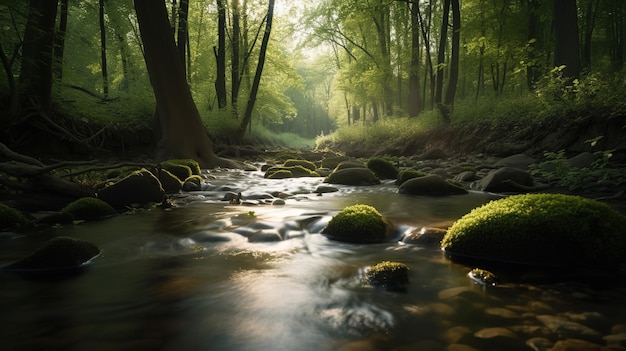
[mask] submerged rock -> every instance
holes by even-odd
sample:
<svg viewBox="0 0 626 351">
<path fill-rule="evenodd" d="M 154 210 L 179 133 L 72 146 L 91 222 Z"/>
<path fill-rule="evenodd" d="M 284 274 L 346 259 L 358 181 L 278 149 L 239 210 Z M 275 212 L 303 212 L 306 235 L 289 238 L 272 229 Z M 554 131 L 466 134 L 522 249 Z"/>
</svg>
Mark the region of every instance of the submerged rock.
<svg viewBox="0 0 626 351">
<path fill-rule="evenodd" d="M 70 216 L 75 219 L 91 220 L 96 219 L 103 218 L 115 215 L 117 213 L 115 209 L 107 203 L 97 198 L 89 197 L 84 197 L 73 202 L 64 207 L 61 212 Z"/>
<path fill-rule="evenodd" d="M 365 277 L 367 283 L 375 287 L 379 287 L 391 291 L 405 291 L 409 283 L 408 274 L 409 269 L 407 265 L 398 262 L 384 261 L 371 266 L 366 272 Z"/>
<path fill-rule="evenodd" d="M 8 270 L 49 270 L 79 267 L 88 262 L 100 254 L 99 248 L 92 243 L 69 237 L 60 236 L 50 240 L 30 255 L 10 265 L 2 268 Z"/>
<path fill-rule="evenodd" d="M 152 173 L 145 169 L 141 169 L 132 173 L 119 181 L 99 191 L 98 197 L 112 206 L 116 208 L 120 208 L 126 206 L 137 203 L 142 204 L 153 202 L 161 202 L 165 194 L 160 182 Z"/>
</svg>

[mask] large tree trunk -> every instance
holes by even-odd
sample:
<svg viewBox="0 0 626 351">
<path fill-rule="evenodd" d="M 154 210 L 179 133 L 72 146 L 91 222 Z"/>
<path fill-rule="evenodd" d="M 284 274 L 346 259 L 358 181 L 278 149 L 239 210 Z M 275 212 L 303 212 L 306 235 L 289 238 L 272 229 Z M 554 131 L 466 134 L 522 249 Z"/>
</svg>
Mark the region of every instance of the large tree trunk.
<svg viewBox="0 0 626 351">
<path fill-rule="evenodd" d="M 442 15 L 442 20 L 438 51 L 437 60 L 437 66 L 435 99 L 435 103 L 438 107 L 441 105 L 443 96 L 444 69 L 445 59 L 445 54 L 447 43 L 448 30 L 449 20 L 450 0 L 444 0 L 444 5 Z"/>
<path fill-rule="evenodd" d="M 157 160 L 162 160 L 170 158 L 189 158 L 197 160 L 203 168 L 212 168 L 218 166 L 234 166 L 234 164 L 219 158 L 214 154 L 211 142 L 201 121 L 199 113 L 193 99 L 185 78 L 183 65 L 173 37 L 164 0 L 157 1 L 151 0 L 135 0 L 134 3 L 145 53 L 145 59 L 156 99 L 157 109 L 162 129 L 162 137 L 157 147 L 156 154 Z"/>
<path fill-rule="evenodd" d="M 579 76 L 581 68 L 578 22 L 576 0 L 554 0 L 554 9 L 555 52 L 554 61 L 555 66 L 565 66 L 563 73 L 564 77 L 573 79 Z"/>
<path fill-rule="evenodd" d="M 271 32 L 273 18 L 274 0 L 269 0 L 265 31 L 262 39 L 256 71 L 253 81 L 247 105 L 243 118 L 238 130 L 237 139 L 241 144 L 245 135 L 246 128 L 251 122 L 251 118 L 259 87 L 265 60 L 266 53 Z"/>
<path fill-rule="evenodd" d="M 107 53 L 106 42 L 106 35 L 105 12 L 105 0 L 99 0 L 99 20 L 100 28 L 101 50 L 101 67 L 103 83 L 103 91 L 104 99 L 108 99 L 109 90 L 108 75 L 107 62 L 107 58 L 106 51 Z"/>
<path fill-rule="evenodd" d="M 235 118 L 238 118 L 238 101 L 240 85 L 240 36 L 241 34 L 240 19 L 239 0 L 233 0 L 231 4 L 232 10 L 232 47 L 231 70 L 231 99 L 232 113 Z"/>
<path fill-rule="evenodd" d="M 415 1 L 410 4 L 411 22 L 411 57 L 409 77 L 409 86 L 408 109 L 409 117 L 416 117 L 419 113 L 422 107 L 422 102 L 421 102 L 419 89 L 420 85 L 418 68 L 420 64 L 419 35 L 420 37 L 419 22 L 419 1 Z"/>
<path fill-rule="evenodd" d="M 450 119 L 451 110 L 453 106 L 456 94 L 459 72 L 460 37 L 461 26 L 460 7 L 459 0 L 451 0 L 452 16 L 452 32 L 451 58 L 449 76 L 449 80 L 444 101 L 445 109 L 443 116 L 444 122 L 449 123 Z"/>
<path fill-rule="evenodd" d="M 19 83 L 19 90 L 21 99 L 33 99 L 47 112 L 51 109 L 52 76 L 53 46 L 58 0 L 30 0 L 28 20 L 24 36 L 24 43 L 22 51 L 22 62 Z"/>
</svg>

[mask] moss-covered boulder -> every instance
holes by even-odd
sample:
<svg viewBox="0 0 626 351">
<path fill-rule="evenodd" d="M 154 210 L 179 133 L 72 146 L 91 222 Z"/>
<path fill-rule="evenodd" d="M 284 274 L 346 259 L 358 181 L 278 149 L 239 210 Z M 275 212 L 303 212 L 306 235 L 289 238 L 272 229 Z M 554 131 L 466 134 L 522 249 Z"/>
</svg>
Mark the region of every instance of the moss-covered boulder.
<svg viewBox="0 0 626 351">
<path fill-rule="evenodd" d="M 383 158 L 371 158 L 366 162 L 366 167 L 372 171 L 378 178 L 383 179 L 396 179 L 398 174 L 398 170 L 394 164 L 388 160 Z"/>
<path fill-rule="evenodd" d="M 181 166 L 188 167 L 191 172 L 191 175 L 201 175 L 201 169 L 199 164 L 196 160 L 190 159 L 172 159 L 161 163 L 161 167 L 169 170 L 178 167 L 176 166 Z M 186 179 L 187 175 L 186 177 L 179 177 L 180 180 Z M 174 173 L 176 172 L 171 172 Z"/>
<path fill-rule="evenodd" d="M 485 260 L 502 261 L 530 264 L 565 266 L 613 266 L 626 261 L 626 217 L 605 204 L 597 201 L 577 196 L 558 194 L 526 194 L 512 196 L 494 201 L 473 210 L 454 223 L 442 240 L 442 249 L 452 257 L 467 257 Z"/>
<path fill-rule="evenodd" d="M 464 188 L 451 182 L 446 180 L 440 176 L 436 175 L 426 175 L 428 176 L 419 177 L 410 179 L 400 185 L 398 192 L 402 194 L 429 196 L 462 195 L 469 193 Z"/>
<path fill-rule="evenodd" d="M 2 268 L 6 270 L 51 270 L 78 267 L 88 262 L 100 254 L 100 249 L 92 243 L 74 238 L 61 236 L 52 239 L 47 242 L 28 256 L 10 265 Z"/>
<path fill-rule="evenodd" d="M 204 180 L 201 176 L 197 175 L 192 175 L 185 179 L 183 183 L 182 190 L 189 192 L 194 191 L 201 191 Z"/>
<path fill-rule="evenodd" d="M 398 172 L 397 178 L 395 183 L 396 185 L 400 185 L 410 179 L 422 177 L 427 175 L 427 174 L 421 171 L 419 171 L 415 169 L 403 169 Z"/>
<path fill-rule="evenodd" d="M 0 203 L 0 230 L 11 228 L 15 228 L 27 225 L 29 222 L 28 218 L 18 210 L 16 209 Z"/>
<path fill-rule="evenodd" d="M 164 199 L 165 192 L 160 182 L 152 173 L 145 169 L 141 169 L 132 173 L 124 178 L 113 184 L 106 187 L 98 192 L 98 197 L 102 200 L 108 203 L 115 208 L 122 208 L 134 204 L 144 204 L 154 202 L 160 202 Z"/>
<path fill-rule="evenodd" d="M 311 171 L 316 171 L 317 167 L 313 162 L 307 160 L 301 159 L 289 159 L 284 162 L 284 166 L 287 167 L 300 166 L 305 168 Z"/>
<path fill-rule="evenodd" d="M 343 155 L 328 155 L 321 160 L 321 167 L 324 168 L 333 169 L 338 166 L 341 162 L 348 161 L 350 160 L 350 157 Z"/>
<path fill-rule="evenodd" d="M 409 267 L 403 263 L 388 261 L 383 261 L 372 266 L 365 272 L 365 279 L 367 283 L 375 287 L 379 287 L 391 291 L 405 291 L 409 283 L 408 275 Z"/>
<path fill-rule="evenodd" d="M 296 166 L 282 167 L 272 167 L 266 170 L 264 177 L 270 179 L 280 179 L 287 178 L 287 173 L 283 172 L 277 176 L 273 176 L 276 172 L 287 171 L 291 174 L 291 177 L 321 177 L 318 173 L 300 165 L 294 165 Z"/>
<path fill-rule="evenodd" d="M 386 240 L 388 226 L 381 214 L 372 206 L 361 204 L 356 204 L 345 208 L 334 216 L 332 218 L 321 233 L 333 240 L 355 243 L 380 243 Z"/>
<path fill-rule="evenodd" d="M 182 189 L 183 185 L 183 181 L 169 171 L 165 169 L 161 169 L 158 174 L 158 178 L 165 192 L 169 194 L 178 192 Z"/>
<path fill-rule="evenodd" d="M 292 172 L 286 169 L 278 169 L 266 174 L 264 178 L 271 179 L 281 179 L 292 178 L 293 176 Z"/>
<path fill-rule="evenodd" d="M 113 207 L 106 202 L 100 199 L 92 197 L 84 197 L 70 203 L 63 208 L 60 212 L 70 215 L 73 219 L 91 220 L 109 217 L 114 215 L 118 212 Z"/>
<path fill-rule="evenodd" d="M 351 160 L 346 160 L 348 161 L 343 161 L 336 165 L 333 169 L 333 171 L 338 171 L 343 169 L 354 168 L 367 168 L 366 165 L 360 162 Z"/>
<path fill-rule="evenodd" d="M 348 168 L 334 171 L 325 178 L 324 182 L 332 184 L 353 185 L 360 186 L 373 185 L 380 184 L 380 181 L 372 171 L 366 168 Z"/>
</svg>

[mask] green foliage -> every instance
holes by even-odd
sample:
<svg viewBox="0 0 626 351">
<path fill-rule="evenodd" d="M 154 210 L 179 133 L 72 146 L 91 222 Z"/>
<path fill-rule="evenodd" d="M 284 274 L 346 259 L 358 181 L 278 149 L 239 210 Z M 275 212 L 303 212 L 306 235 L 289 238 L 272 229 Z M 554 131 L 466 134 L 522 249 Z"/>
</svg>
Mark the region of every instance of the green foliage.
<svg viewBox="0 0 626 351">
<path fill-rule="evenodd" d="M 413 169 L 403 169 L 399 171 L 396 182 L 396 185 L 400 185 L 407 181 L 408 180 L 414 178 L 426 176 L 427 174 L 423 172 Z"/>
<path fill-rule="evenodd" d="M 473 210 L 458 220 L 450 227 L 441 244 L 443 249 L 454 257 L 472 257 L 477 259 L 563 266 L 576 265 L 576 266 L 613 265 L 626 260 L 626 217 L 604 203 L 581 197 L 561 194 L 524 194 L 493 201 Z"/>
<path fill-rule="evenodd" d="M 345 208 L 334 216 L 323 230 L 322 233 L 328 235 L 332 238 L 343 241 L 367 243 L 374 243 L 384 241 L 386 230 L 386 224 L 381 214 L 372 206 L 361 204 L 356 204 Z"/>
<path fill-rule="evenodd" d="M 383 158 L 377 158 L 371 158 L 367 161 L 366 166 L 369 169 L 374 172 L 377 177 L 381 179 L 396 179 L 398 174 L 398 170 L 393 163 Z"/>
<path fill-rule="evenodd" d="M 97 198 L 91 197 L 84 197 L 72 202 L 63 208 L 62 212 L 70 215 L 75 219 L 90 220 L 104 218 L 114 215 L 118 212 L 107 203 Z"/>
<path fill-rule="evenodd" d="M 595 159 L 589 166 L 583 167 L 577 167 L 573 166 L 563 150 L 555 152 L 545 152 L 544 156 L 546 160 L 538 163 L 533 167 L 532 174 L 541 176 L 551 183 L 560 186 L 566 187 L 572 191 L 580 190 L 589 186 L 604 183 L 609 183 L 613 185 L 618 185 L 623 184 L 626 180 L 622 173 L 608 168 L 610 158 L 612 157 L 612 151 L 594 151 Z M 594 146 L 598 139 L 587 140 L 587 142 Z"/>
<path fill-rule="evenodd" d="M 14 228 L 23 226 L 28 225 L 29 221 L 26 216 L 16 209 L 0 203 L 0 230 L 8 228 Z"/>
</svg>

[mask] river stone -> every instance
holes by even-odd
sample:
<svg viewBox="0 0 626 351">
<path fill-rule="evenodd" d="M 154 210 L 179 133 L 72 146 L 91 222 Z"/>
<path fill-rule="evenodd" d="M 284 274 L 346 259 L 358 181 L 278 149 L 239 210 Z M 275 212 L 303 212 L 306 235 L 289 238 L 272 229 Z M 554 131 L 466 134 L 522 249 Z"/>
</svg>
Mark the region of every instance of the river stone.
<svg viewBox="0 0 626 351">
<path fill-rule="evenodd" d="M 406 244 L 417 245 L 428 247 L 436 247 L 438 248 L 443 237 L 446 233 L 446 230 L 437 228 L 422 227 L 422 228 L 414 230 L 407 235 L 403 238 L 402 242 Z"/>
<path fill-rule="evenodd" d="M 497 169 L 490 172 L 482 179 L 472 184 L 472 188 L 478 190 L 492 192 L 527 192 L 521 189 L 520 185 L 523 187 L 533 187 L 533 179 L 529 173 L 519 169 L 508 167 L 503 167 L 498 169 Z"/>
<path fill-rule="evenodd" d="M 447 181 L 443 178 L 437 175 L 430 175 L 422 177 L 414 178 L 408 180 L 399 186 L 398 192 L 402 194 L 432 196 L 457 195 L 468 194 L 467 190 L 464 189 Z"/>
<path fill-rule="evenodd" d="M 620 334 L 615 334 L 607 335 L 602 338 L 608 346 L 613 346 L 626 347 L 626 333 L 622 333 Z"/>
<path fill-rule="evenodd" d="M 498 168 L 505 167 L 510 167 L 514 168 L 523 169 L 536 162 L 534 158 L 524 154 L 514 154 L 516 155 L 509 156 L 499 161 L 494 166 Z"/>
<path fill-rule="evenodd" d="M 333 171 L 338 171 L 343 169 L 354 168 L 368 168 L 362 163 L 357 161 L 353 161 L 349 160 L 350 161 L 346 161 L 340 162 L 335 168 L 334 166 Z"/>
<path fill-rule="evenodd" d="M 454 177 L 454 180 L 458 182 L 469 182 L 473 181 L 477 179 L 475 171 L 463 171 Z"/>
<path fill-rule="evenodd" d="M 449 351 L 479 351 L 479 350 L 475 348 L 465 344 L 449 344 L 446 350 Z"/>
<path fill-rule="evenodd" d="M 566 340 L 561 340 L 556 342 L 550 350 L 551 351 L 607 351 L 607 349 L 601 345 L 595 344 L 584 340 L 576 339 L 568 339 Z"/>
<path fill-rule="evenodd" d="M 498 337 L 513 338 L 517 338 L 517 336 L 514 332 L 509 329 L 500 327 L 493 327 L 489 328 L 485 328 L 477 331 L 474 334 L 475 337 L 483 339 L 489 339 Z"/>
<path fill-rule="evenodd" d="M 166 193 L 176 193 L 181 190 L 183 186 L 183 182 L 176 176 L 167 170 L 162 168 L 158 173 L 158 178 L 163 188 Z"/>
<path fill-rule="evenodd" d="M 526 341 L 526 345 L 530 347 L 533 351 L 548 351 L 554 344 L 552 341 L 547 338 L 543 337 L 534 337 L 527 340 Z"/>
<path fill-rule="evenodd" d="M 339 189 L 335 187 L 331 186 L 327 186 L 321 185 L 315 189 L 314 193 L 322 194 L 325 193 L 338 192 Z"/>
<path fill-rule="evenodd" d="M 359 186 L 375 185 L 380 184 L 380 181 L 375 175 L 372 171 L 366 168 L 348 168 L 334 171 L 324 180 L 325 183 L 336 184 Z"/>
<path fill-rule="evenodd" d="M 249 242 L 273 242 L 282 241 L 282 237 L 279 232 L 275 229 L 264 229 L 254 232 L 252 235 L 248 237 Z"/>
<path fill-rule="evenodd" d="M 582 339 L 592 341 L 597 341 L 601 340 L 601 335 L 595 330 L 579 323 L 567 320 L 566 318 L 549 315 L 540 315 L 536 318 L 560 338 L 569 338 Z"/>
<path fill-rule="evenodd" d="M 98 197 L 112 206 L 116 208 L 120 208 L 126 206 L 137 203 L 142 204 L 153 202 L 160 202 L 164 199 L 165 192 L 157 178 L 149 171 L 143 169 L 132 173 L 126 177 L 111 185 L 106 187 L 98 192 Z"/>
<path fill-rule="evenodd" d="M 89 242 L 69 237 L 61 236 L 49 240 L 30 255 L 10 265 L 3 268 L 9 270 L 20 270 L 29 271 L 48 270 L 70 268 L 75 268 L 81 266 L 100 254 L 100 249 L 95 245 Z"/>
<path fill-rule="evenodd" d="M 402 263 L 388 261 L 384 261 L 371 266 L 365 273 L 366 280 L 371 286 L 384 288 L 389 291 L 405 291 L 409 283 L 408 276 L 409 267 Z"/>
</svg>

